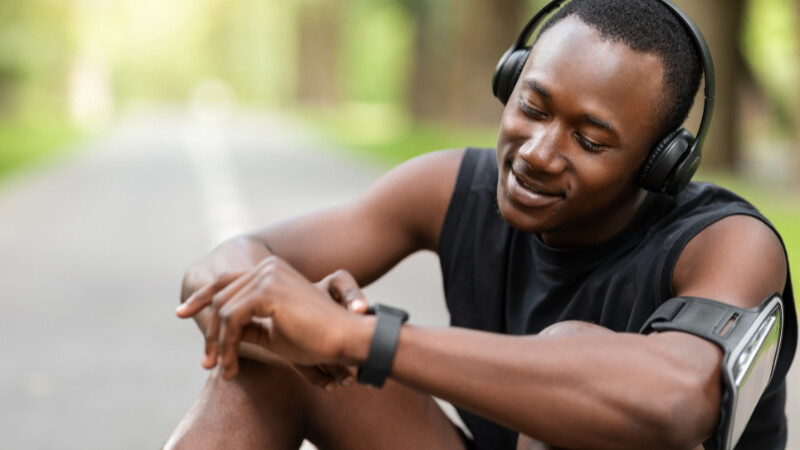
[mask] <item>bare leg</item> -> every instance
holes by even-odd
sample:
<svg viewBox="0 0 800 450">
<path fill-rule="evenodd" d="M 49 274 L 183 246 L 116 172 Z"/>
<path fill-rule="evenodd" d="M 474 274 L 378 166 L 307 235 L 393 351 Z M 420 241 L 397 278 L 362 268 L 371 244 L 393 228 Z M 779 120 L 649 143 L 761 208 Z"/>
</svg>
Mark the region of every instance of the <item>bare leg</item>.
<svg viewBox="0 0 800 450">
<path fill-rule="evenodd" d="M 248 360 L 241 360 L 240 372 L 233 381 L 225 381 L 215 375 L 211 376 L 201 396 L 174 431 L 165 448 L 250 448 L 297 449 L 305 437 L 323 449 L 402 449 L 415 448 L 462 449 L 463 445 L 453 425 L 431 398 L 389 381 L 383 389 L 378 390 L 360 386 L 353 386 L 332 392 L 325 391 L 310 384 L 290 370 L 268 366 Z"/>
</svg>

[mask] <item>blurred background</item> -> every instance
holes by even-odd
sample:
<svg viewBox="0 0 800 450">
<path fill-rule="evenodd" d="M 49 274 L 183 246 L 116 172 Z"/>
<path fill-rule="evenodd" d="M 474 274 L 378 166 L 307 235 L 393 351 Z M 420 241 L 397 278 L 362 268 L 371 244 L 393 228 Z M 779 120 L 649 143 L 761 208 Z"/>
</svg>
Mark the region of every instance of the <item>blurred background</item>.
<svg viewBox="0 0 800 450">
<path fill-rule="evenodd" d="M 494 145 L 502 106 L 491 95 L 490 78 L 498 59 L 544 0 L 80 0 L 3 0 L 0 4 L 0 286 L 0 338 L 20 345 L 0 369 L 0 448 L 136 448 L 158 446 L 203 385 L 197 332 L 171 318 L 183 270 L 215 243 L 237 231 L 352 197 L 388 168 L 414 155 L 441 148 Z M 756 204 L 784 235 L 793 268 L 800 266 L 800 0 L 678 0 L 700 26 L 712 50 L 717 73 L 717 106 L 699 178 L 730 187 Z M 429 259 L 377 292 L 387 297 L 426 276 L 437 303 L 441 296 L 434 261 Z M 433 324 L 447 319 L 441 310 L 428 313 L 420 306 Z M 694 111 L 687 127 L 695 131 L 700 111 Z"/>
</svg>

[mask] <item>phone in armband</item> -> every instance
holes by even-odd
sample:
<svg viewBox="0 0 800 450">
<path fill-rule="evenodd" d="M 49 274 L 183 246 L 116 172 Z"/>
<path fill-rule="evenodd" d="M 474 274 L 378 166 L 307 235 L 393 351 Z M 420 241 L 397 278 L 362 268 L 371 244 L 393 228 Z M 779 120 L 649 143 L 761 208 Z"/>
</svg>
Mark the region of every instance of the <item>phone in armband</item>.
<svg viewBox="0 0 800 450">
<path fill-rule="evenodd" d="M 739 440 L 759 400 L 770 382 L 775 370 L 782 341 L 784 316 L 783 303 L 779 295 L 775 293 L 767 297 L 759 306 L 749 309 L 740 308 L 713 300 L 695 297 L 679 297 L 668 300 L 657 309 L 644 325 L 641 332 L 647 334 L 656 331 L 684 331 L 715 343 L 723 350 L 722 373 L 722 385 L 723 389 L 720 416 L 715 437 L 719 448 L 726 450 L 733 448 Z"/>
</svg>

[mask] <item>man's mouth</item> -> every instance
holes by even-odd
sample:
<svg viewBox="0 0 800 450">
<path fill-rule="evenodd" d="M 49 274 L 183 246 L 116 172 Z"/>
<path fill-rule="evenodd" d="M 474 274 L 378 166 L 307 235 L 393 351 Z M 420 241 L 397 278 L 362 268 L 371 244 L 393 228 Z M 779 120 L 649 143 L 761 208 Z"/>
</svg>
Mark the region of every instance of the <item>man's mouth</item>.
<svg viewBox="0 0 800 450">
<path fill-rule="evenodd" d="M 548 187 L 542 186 L 532 181 L 521 178 L 511 169 L 507 176 L 507 187 L 510 197 L 516 202 L 532 208 L 548 206 L 566 197 L 563 191 Z"/>
<path fill-rule="evenodd" d="M 565 191 L 548 186 L 544 186 L 539 183 L 526 179 L 520 176 L 512 169 L 510 174 L 515 178 L 517 183 L 522 187 L 536 194 L 540 195 L 561 197 L 565 197 Z"/>
</svg>

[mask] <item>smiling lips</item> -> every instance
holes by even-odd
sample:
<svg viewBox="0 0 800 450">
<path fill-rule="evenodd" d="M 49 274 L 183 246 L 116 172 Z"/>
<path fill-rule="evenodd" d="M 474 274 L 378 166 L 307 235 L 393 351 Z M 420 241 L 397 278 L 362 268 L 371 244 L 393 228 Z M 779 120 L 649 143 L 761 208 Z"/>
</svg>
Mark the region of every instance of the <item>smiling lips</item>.
<svg viewBox="0 0 800 450">
<path fill-rule="evenodd" d="M 513 170 L 509 170 L 507 178 L 507 185 L 510 196 L 517 202 L 529 207 L 541 207 L 550 205 L 565 198 L 565 193 L 561 191 L 545 188 L 524 180 L 517 176 Z"/>
</svg>

